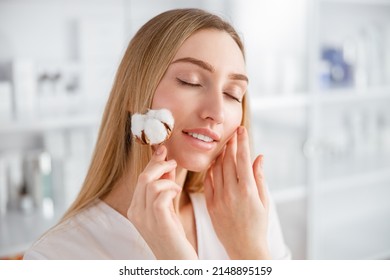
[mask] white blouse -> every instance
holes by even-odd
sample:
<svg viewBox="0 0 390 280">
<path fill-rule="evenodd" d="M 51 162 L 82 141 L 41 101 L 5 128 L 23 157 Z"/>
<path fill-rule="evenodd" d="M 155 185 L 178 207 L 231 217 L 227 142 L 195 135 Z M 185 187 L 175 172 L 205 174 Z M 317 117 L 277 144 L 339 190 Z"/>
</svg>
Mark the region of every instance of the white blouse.
<svg viewBox="0 0 390 280">
<path fill-rule="evenodd" d="M 103 201 L 97 200 L 94 204 L 78 213 L 78 214 L 54 227 L 33 244 L 31 248 L 24 254 L 24 259 L 88 259 L 92 260 L 101 259 L 123 259 L 154 260 L 155 257 L 145 241 L 130 221 Z M 223 260 L 228 259 L 228 255 L 217 237 L 212 225 L 207 209 L 204 195 L 200 193 L 191 193 L 190 197 L 193 205 L 196 227 L 198 253 L 199 259 L 210 260 L 214 259 Z M 270 209 L 268 238 L 272 259 L 291 259 L 290 250 L 285 245 L 274 204 L 270 203 Z"/>
</svg>

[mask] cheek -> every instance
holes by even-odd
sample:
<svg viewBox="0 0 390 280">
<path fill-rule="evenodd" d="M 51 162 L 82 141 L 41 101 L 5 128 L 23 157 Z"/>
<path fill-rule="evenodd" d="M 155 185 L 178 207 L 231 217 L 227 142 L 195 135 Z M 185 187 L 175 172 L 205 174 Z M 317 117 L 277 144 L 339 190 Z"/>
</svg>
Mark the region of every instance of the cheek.
<svg viewBox="0 0 390 280">
<path fill-rule="evenodd" d="M 242 110 L 231 110 L 229 115 L 229 112 L 226 119 L 225 118 L 224 133 L 224 138 L 222 142 L 224 144 L 220 145 L 223 147 L 227 142 L 233 134 L 241 124 L 242 118 Z"/>
<path fill-rule="evenodd" d="M 171 91 L 171 87 L 169 83 L 168 82 L 166 77 L 163 77 L 163 78 L 158 85 L 155 92 L 152 103 L 152 109 L 158 109 L 165 108 L 170 109 L 170 104 L 172 100 L 172 97 L 170 93 Z"/>
<path fill-rule="evenodd" d="M 181 110 L 187 99 L 183 99 L 183 95 L 175 89 L 174 84 L 170 83 L 163 79 L 158 86 L 154 95 L 152 103 L 152 109 L 160 109 L 165 108 L 170 110 L 175 117 L 175 113 Z"/>
<path fill-rule="evenodd" d="M 243 112 L 242 107 L 235 106 L 234 108 L 228 108 L 225 112 L 225 126 L 227 133 L 228 131 L 230 135 L 232 133 L 241 125 L 243 114 Z"/>
<path fill-rule="evenodd" d="M 164 108 L 171 109 L 168 107 L 170 107 L 168 102 L 169 98 L 167 94 L 163 92 L 157 90 L 153 98 L 152 105 L 152 109 L 159 109 Z"/>
<path fill-rule="evenodd" d="M 188 115 L 194 110 L 193 106 L 194 102 L 191 102 L 191 98 L 183 98 L 186 97 L 178 92 L 168 91 L 163 92 L 156 92 L 156 93 L 153 99 L 152 105 L 152 109 L 160 109 L 164 108 L 170 110 L 174 118 L 176 127 L 181 124 L 181 120 L 184 120 L 188 119 Z"/>
</svg>

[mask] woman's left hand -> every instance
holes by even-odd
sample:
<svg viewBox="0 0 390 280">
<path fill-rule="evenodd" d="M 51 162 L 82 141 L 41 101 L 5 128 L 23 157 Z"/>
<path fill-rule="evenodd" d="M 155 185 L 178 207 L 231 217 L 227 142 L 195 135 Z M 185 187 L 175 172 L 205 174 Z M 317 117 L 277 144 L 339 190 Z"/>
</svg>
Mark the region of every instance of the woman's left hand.
<svg viewBox="0 0 390 280">
<path fill-rule="evenodd" d="M 239 127 L 234 135 L 228 142 L 224 151 L 209 168 L 204 181 L 206 202 L 213 225 L 217 235 L 231 259 L 266 259 L 270 258 L 267 242 L 268 214 L 268 198 L 263 177 L 262 164 L 262 155 L 258 156 L 252 166 L 250 156 L 249 139 L 245 127 Z"/>
</svg>

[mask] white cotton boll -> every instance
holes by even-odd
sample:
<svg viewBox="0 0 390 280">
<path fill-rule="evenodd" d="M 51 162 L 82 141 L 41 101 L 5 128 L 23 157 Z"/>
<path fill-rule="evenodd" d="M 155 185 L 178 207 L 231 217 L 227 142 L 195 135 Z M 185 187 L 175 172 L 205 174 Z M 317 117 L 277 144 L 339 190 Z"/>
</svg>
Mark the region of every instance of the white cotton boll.
<svg viewBox="0 0 390 280">
<path fill-rule="evenodd" d="M 156 119 L 148 118 L 145 123 L 144 130 L 146 136 L 149 140 L 151 145 L 159 144 L 163 142 L 166 139 L 167 133 L 166 129 L 163 123 Z"/>
<path fill-rule="evenodd" d="M 171 113 L 168 109 L 159 109 L 155 110 L 150 110 L 145 114 L 134 114 L 132 117 L 132 123 L 131 130 L 134 136 L 136 136 L 140 143 L 145 144 L 154 145 L 159 144 L 163 142 L 169 138 L 173 129 L 174 123 L 174 119 Z M 144 134 L 145 137 L 143 137 L 143 132 Z"/>
<path fill-rule="evenodd" d="M 155 115 L 156 117 L 156 112 L 159 110 L 155 110 L 149 109 L 148 110 L 146 114 L 148 118 L 156 118 Z"/>
<path fill-rule="evenodd" d="M 146 116 L 141 114 L 135 114 L 132 116 L 131 123 L 131 130 L 133 134 L 139 137 L 141 137 L 142 133 L 142 129 L 143 131 L 146 120 Z"/>
<path fill-rule="evenodd" d="M 167 109 L 159 109 L 161 110 L 156 110 L 156 112 L 154 112 L 155 116 L 155 118 L 159 119 L 160 121 L 165 123 L 172 129 L 174 125 L 174 119 L 171 112 Z"/>
</svg>

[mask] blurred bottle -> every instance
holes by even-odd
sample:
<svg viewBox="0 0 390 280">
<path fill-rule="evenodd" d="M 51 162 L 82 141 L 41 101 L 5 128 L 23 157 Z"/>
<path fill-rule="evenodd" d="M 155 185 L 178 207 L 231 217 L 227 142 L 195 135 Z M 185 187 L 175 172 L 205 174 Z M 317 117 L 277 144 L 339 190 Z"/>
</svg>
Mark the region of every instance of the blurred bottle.
<svg viewBox="0 0 390 280">
<path fill-rule="evenodd" d="M 5 215 L 7 211 L 8 197 L 7 175 L 7 172 L 6 163 L 4 159 L 0 157 L 0 218 L 4 216 Z"/>
<path fill-rule="evenodd" d="M 23 157 L 20 151 L 10 151 L 4 154 L 4 158 L 6 162 L 7 168 L 8 201 L 7 205 L 9 210 L 17 210 L 19 206 L 19 202 L 21 189 L 23 182 L 23 169 L 22 171 L 23 163 Z"/>
<path fill-rule="evenodd" d="M 19 206 L 19 210 L 21 210 L 24 214 L 28 214 L 33 212 L 34 208 L 34 204 L 33 199 L 31 195 L 28 191 L 28 188 L 26 182 L 24 181 L 20 189 Z"/>
<path fill-rule="evenodd" d="M 376 86 L 385 84 L 386 52 L 388 49 L 385 45 L 385 29 L 383 26 L 375 24 L 371 24 L 363 27 L 359 32 L 356 38 L 356 54 L 355 77 L 355 86 L 358 88 L 365 88 L 368 86 Z"/>
<path fill-rule="evenodd" d="M 387 24 L 386 28 L 385 26 L 384 39 L 384 45 L 385 55 L 384 59 L 385 67 L 384 65 L 385 83 L 386 85 L 390 85 L 390 24 Z"/>
<path fill-rule="evenodd" d="M 14 93 L 16 113 L 16 117 L 19 119 L 29 119 L 35 115 L 36 101 L 37 80 L 36 79 L 35 65 L 33 61 L 28 59 L 18 59 L 12 62 L 12 78 Z"/>
<path fill-rule="evenodd" d="M 52 217 L 54 213 L 54 207 L 52 195 L 52 187 L 51 164 L 51 159 L 50 155 L 46 152 L 38 151 L 30 151 L 25 155 L 24 164 L 24 176 L 26 184 L 26 190 L 24 195 L 28 195 L 31 196 L 35 209 L 36 208 L 40 209 L 46 217 Z"/>
<path fill-rule="evenodd" d="M 0 81 L 0 123 L 10 121 L 12 118 L 12 111 L 13 113 L 12 106 L 12 87 L 10 82 L 8 81 Z"/>
<path fill-rule="evenodd" d="M 351 65 L 346 62 L 344 58 L 343 51 L 344 50 L 340 47 L 323 46 L 321 53 L 321 69 L 320 78 L 321 84 L 323 88 L 328 88 L 347 87 L 352 85 L 353 81 L 352 69 Z"/>
</svg>

